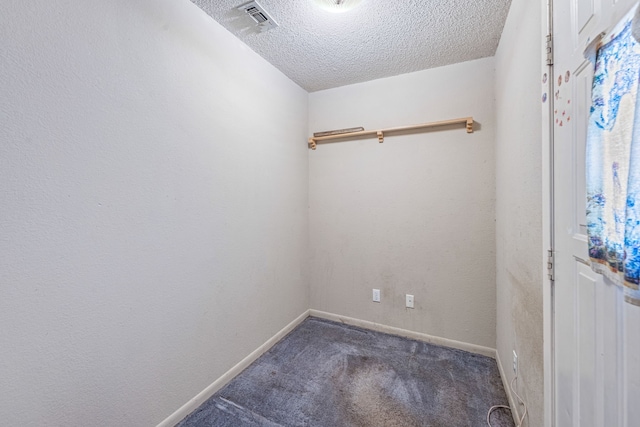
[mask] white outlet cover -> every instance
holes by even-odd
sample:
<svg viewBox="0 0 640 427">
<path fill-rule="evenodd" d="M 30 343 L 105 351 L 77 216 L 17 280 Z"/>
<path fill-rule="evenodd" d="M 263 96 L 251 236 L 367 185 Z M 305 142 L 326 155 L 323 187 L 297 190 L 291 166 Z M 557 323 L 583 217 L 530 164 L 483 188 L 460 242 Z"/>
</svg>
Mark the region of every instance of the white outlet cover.
<svg viewBox="0 0 640 427">
<path fill-rule="evenodd" d="M 409 308 L 414 308 L 414 296 L 409 294 L 406 294 L 406 307 Z"/>
<path fill-rule="evenodd" d="M 381 298 L 380 290 L 378 289 L 373 289 L 373 302 L 380 302 L 380 296 Z"/>
</svg>

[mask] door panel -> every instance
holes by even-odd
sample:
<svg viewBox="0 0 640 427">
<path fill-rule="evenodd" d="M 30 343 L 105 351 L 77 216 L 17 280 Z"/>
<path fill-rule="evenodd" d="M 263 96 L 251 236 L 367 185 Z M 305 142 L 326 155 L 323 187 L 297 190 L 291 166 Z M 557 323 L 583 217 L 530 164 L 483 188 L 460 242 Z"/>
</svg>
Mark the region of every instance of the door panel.
<svg viewBox="0 0 640 427">
<path fill-rule="evenodd" d="M 578 18 L 577 25 L 580 32 L 584 30 L 589 21 L 594 18 L 595 11 L 594 6 L 594 0 L 577 0 L 577 11 Z"/>
<path fill-rule="evenodd" d="M 574 87 L 574 113 L 571 119 L 576 121 L 572 127 L 576 144 L 574 166 L 575 164 L 574 185 L 573 191 L 575 208 L 574 213 L 574 228 L 576 231 L 577 237 L 586 242 L 587 235 L 586 220 L 586 175 L 585 171 L 586 157 L 586 149 L 587 123 L 589 111 L 586 106 L 590 105 L 591 89 L 591 83 L 593 78 L 594 70 L 590 62 L 585 60 L 575 72 L 574 78 L 571 82 Z M 584 253 L 584 259 L 588 259 L 586 250 Z"/>
<path fill-rule="evenodd" d="M 640 425 L 640 334 L 638 328 L 640 324 L 640 308 L 624 303 L 622 308 L 624 323 L 623 330 L 625 375 L 622 382 L 624 391 L 623 400 L 624 404 L 621 410 L 625 417 L 625 427 L 635 427 Z"/>
<path fill-rule="evenodd" d="M 578 310 L 577 329 L 580 333 L 578 337 L 578 375 L 577 380 L 580 414 L 581 420 L 590 420 L 595 418 L 595 412 L 596 400 L 595 396 L 596 384 L 596 360 L 597 344 L 596 323 L 597 319 L 595 298 L 597 281 L 586 271 L 587 267 L 577 265 L 578 270 L 577 279 L 577 298 Z"/>
</svg>

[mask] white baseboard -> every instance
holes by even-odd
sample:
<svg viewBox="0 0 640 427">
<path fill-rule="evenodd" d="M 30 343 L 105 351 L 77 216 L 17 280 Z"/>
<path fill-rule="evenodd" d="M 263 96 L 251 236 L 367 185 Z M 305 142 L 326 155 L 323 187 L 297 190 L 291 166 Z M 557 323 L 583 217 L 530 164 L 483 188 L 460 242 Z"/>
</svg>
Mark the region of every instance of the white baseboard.
<svg viewBox="0 0 640 427">
<path fill-rule="evenodd" d="M 158 424 L 157 427 L 173 427 L 228 383 L 236 376 L 293 330 L 309 316 L 309 310 L 307 310 L 277 333 L 258 348 L 225 373 L 197 395 L 186 403 L 167 418 Z"/>
<path fill-rule="evenodd" d="M 507 395 L 509 404 L 514 421 L 514 422 L 517 427 L 520 416 L 517 403 L 514 398 L 510 386 L 510 384 L 505 373 L 500 359 L 499 354 L 496 349 L 496 359 L 500 375 L 502 380 L 503 386 Z"/>
<path fill-rule="evenodd" d="M 310 316 L 320 318 L 380 332 L 386 333 L 438 345 L 458 349 L 494 358 L 496 357 L 496 350 L 491 348 L 444 338 L 389 326 L 377 323 L 334 314 L 311 309 Z"/>
</svg>

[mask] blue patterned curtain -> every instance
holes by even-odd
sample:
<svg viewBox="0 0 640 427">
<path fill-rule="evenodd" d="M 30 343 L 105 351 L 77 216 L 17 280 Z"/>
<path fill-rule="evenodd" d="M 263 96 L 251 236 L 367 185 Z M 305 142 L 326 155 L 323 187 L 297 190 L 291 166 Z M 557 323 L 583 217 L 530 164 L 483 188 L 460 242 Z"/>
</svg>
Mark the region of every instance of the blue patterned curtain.
<svg viewBox="0 0 640 427">
<path fill-rule="evenodd" d="M 589 252 L 592 269 L 615 283 L 625 287 L 625 300 L 640 306 L 640 99 L 638 95 L 640 71 L 640 45 L 633 35 L 633 14 L 631 13 L 607 36 L 605 42 L 597 49 L 586 154 L 587 186 L 587 221 Z"/>
</svg>

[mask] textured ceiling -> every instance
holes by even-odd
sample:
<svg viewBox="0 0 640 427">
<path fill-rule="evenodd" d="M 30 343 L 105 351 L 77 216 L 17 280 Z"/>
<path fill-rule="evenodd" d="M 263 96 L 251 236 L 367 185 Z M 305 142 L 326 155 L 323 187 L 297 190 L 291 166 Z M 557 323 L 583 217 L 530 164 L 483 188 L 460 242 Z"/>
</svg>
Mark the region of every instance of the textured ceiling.
<svg viewBox="0 0 640 427">
<path fill-rule="evenodd" d="M 191 0 L 268 61 L 309 92 L 491 56 L 495 53 L 509 8 L 510 0 L 365 0 L 353 10 L 339 14 L 327 12 L 318 7 L 314 0 L 258 0 L 260 4 L 278 23 L 280 27 L 261 33 L 256 31 L 254 21 L 235 8 L 248 0 Z"/>
</svg>

